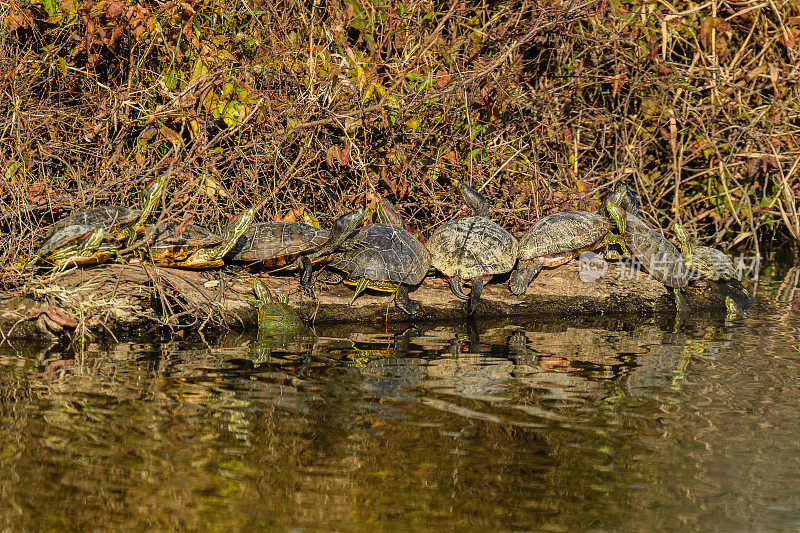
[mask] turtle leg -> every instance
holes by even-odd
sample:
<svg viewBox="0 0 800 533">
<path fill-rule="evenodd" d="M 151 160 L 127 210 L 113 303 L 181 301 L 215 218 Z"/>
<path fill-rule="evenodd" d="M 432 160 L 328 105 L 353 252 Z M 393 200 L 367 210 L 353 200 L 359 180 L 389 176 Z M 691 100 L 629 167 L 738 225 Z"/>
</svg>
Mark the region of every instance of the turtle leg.
<svg viewBox="0 0 800 533">
<path fill-rule="evenodd" d="M 315 291 L 312 282 L 311 284 L 313 268 L 311 260 L 307 255 L 303 255 L 298 261 L 299 263 L 299 267 L 302 271 L 300 281 L 301 289 L 308 294 L 314 299 L 316 299 Z"/>
<path fill-rule="evenodd" d="M 462 287 L 463 280 L 458 276 L 453 276 L 448 279 L 450 286 L 451 290 L 456 297 L 462 300 L 468 300 L 469 296 L 463 292 Z"/>
<path fill-rule="evenodd" d="M 511 273 L 508 284 L 510 292 L 517 295 L 525 294 L 529 285 L 541 269 L 544 263 L 541 261 L 534 261 L 531 265 L 524 268 L 518 268 Z"/>
<path fill-rule="evenodd" d="M 359 280 L 357 285 L 352 299 L 349 305 L 352 305 L 357 297 L 367 288 L 369 280 L 363 276 Z"/>
<path fill-rule="evenodd" d="M 678 315 L 683 315 L 689 312 L 689 307 L 687 303 L 684 295 L 681 289 L 676 287 L 677 288 L 673 288 L 674 295 L 675 297 L 676 307 Z"/>
<path fill-rule="evenodd" d="M 395 305 L 409 315 L 415 315 L 423 308 L 419 302 L 410 298 L 409 293 L 408 286 L 404 284 L 400 284 L 395 293 Z"/>
<path fill-rule="evenodd" d="M 482 276 L 476 276 L 473 281 L 471 291 L 469 295 L 468 306 L 468 314 L 470 315 L 474 314 L 478 304 L 482 290 L 484 285 Z"/>
</svg>

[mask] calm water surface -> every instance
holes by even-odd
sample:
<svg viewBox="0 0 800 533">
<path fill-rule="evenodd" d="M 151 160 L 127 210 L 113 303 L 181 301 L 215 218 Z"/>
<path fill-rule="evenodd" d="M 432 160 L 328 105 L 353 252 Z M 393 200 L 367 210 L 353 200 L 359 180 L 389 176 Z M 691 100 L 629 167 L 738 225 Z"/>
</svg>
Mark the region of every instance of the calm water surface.
<svg viewBox="0 0 800 533">
<path fill-rule="evenodd" d="M 757 304 L 747 315 L 726 324 L 722 316 L 693 316 L 677 327 L 669 318 L 623 317 L 419 326 L 415 329 L 357 327 L 316 329 L 317 336 L 283 345 L 255 346 L 251 336 L 229 336 L 211 343 L 89 345 L 81 355 L 59 346 L 38 350 L 20 345 L 0 349 L 1 434 L 0 525 L 5 529 L 222 529 L 231 528 L 416 529 L 657 530 L 792 530 L 800 528 L 800 272 L 792 270 L 759 285 Z"/>
</svg>

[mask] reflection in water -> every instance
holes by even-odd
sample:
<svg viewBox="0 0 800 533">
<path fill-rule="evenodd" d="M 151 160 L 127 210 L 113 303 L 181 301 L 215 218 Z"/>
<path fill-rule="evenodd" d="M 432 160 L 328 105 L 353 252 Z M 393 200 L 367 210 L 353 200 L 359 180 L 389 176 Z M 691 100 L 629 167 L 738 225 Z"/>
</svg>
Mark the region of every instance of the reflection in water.
<svg viewBox="0 0 800 533">
<path fill-rule="evenodd" d="M 800 432 L 800 344 L 797 285 L 788 280 L 760 287 L 768 297 L 745 317 L 726 324 L 721 316 L 691 317 L 681 326 L 644 319 L 565 319 L 561 321 L 417 326 L 407 330 L 319 328 L 315 333 L 269 343 L 246 336 L 226 337 L 213 346 L 187 344 L 89 346 L 79 359 L 64 358 L 63 349 L 21 351 L 6 347 L 0 354 L 0 397 L 2 401 L 0 504 L 5 509 L 0 524 L 6 529 L 182 528 L 193 529 L 315 527 L 361 529 L 412 527 L 551 529 L 701 529 L 769 529 L 800 526 L 797 437 Z"/>
</svg>

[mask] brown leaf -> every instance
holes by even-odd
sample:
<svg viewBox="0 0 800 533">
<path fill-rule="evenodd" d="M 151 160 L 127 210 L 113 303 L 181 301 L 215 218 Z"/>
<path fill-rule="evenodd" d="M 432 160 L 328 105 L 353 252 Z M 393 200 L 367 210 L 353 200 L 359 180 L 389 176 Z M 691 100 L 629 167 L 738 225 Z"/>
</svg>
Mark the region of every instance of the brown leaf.
<svg viewBox="0 0 800 533">
<path fill-rule="evenodd" d="M 749 178 L 751 178 L 757 174 L 759 169 L 759 165 L 761 162 L 761 160 L 757 158 L 752 158 L 748 160 L 747 167 L 747 173 Z"/>
<path fill-rule="evenodd" d="M 162 126 L 159 130 L 163 138 L 169 142 L 174 145 L 180 145 L 181 141 L 179 134 L 170 128 L 166 126 Z"/>
<path fill-rule="evenodd" d="M 653 61 L 657 54 L 659 47 L 659 41 L 654 39 L 649 42 L 649 49 L 650 47 L 649 53 L 646 59 L 645 58 L 645 63 L 649 63 Z"/>
<path fill-rule="evenodd" d="M 439 88 L 443 88 L 447 86 L 450 81 L 450 77 L 449 73 L 445 70 L 439 70 L 436 74 L 436 82 Z"/>
<path fill-rule="evenodd" d="M 700 38 L 701 44 L 704 49 L 708 49 L 708 45 L 710 30 L 714 25 L 715 21 L 714 17 L 707 16 L 701 23 L 700 32 Z"/>
<path fill-rule="evenodd" d="M 798 41 L 796 31 L 800 32 L 800 30 L 794 29 L 784 28 L 781 34 L 780 41 L 787 49 L 791 49 L 795 47 Z"/>
<path fill-rule="evenodd" d="M 121 2 L 116 1 L 109 4 L 106 10 L 107 17 L 113 18 L 117 17 L 123 14 L 126 10 L 125 5 Z"/>
<path fill-rule="evenodd" d="M 333 167 L 335 159 L 338 153 L 338 147 L 335 145 L 330 147 L 327 151 L 326 156 L 326 161 L 329 167 Z"/>
<path fill-rule="evenodd" d="M 134 154 L 134 157 L 138 165 L 143 166 L 145 162 L 145 158 L 144 154 L 138 151 Z"/>
<path fill-rule="evenodd" d="M 348 166 L 350 159 L 350 155 L 351 151 L 349 146 L 340 150 L 337 155 L 337 160 L 341 166 Z"/>
<path fill-rule="evenodd" d="M 9 14 L 6 16 L 5 23 L 8 31 L 14 31 L 19 28 L 23 28 L 23 29 L 27 27 L 27 19 L 24 14 L 23 11 L 16 7 L 16 5 L 12 2 L 9 10 Z"/>
</svg>

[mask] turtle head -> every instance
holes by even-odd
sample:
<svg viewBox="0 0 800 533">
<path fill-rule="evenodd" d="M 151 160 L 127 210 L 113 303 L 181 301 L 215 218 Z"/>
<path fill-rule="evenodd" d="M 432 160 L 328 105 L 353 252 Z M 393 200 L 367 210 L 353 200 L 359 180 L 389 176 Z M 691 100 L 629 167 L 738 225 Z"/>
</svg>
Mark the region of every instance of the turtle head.
<svg viewBox="0 0 800 533">
<path fill-rule="evenodd" d="M 739 316 L 742 312 L 742 308 L 736 303 L 732 297 L 726 296 L 725 300 L 726 310 L 726 322 L 731 320 Z"/>
<path fill-rule="evenodd" d="M 166 176 L 161 176 L 157 178 L 140 193 L 140 213 L 137 219 L 129 226 L 122 231 L 126 241 L 126 246 L 129 247 L 133 244 L 138 233 L 142 231 L 146 220 L 152 211 L 158 199 L 160 198 L 165 186 L 166 180 Z"/>
<path fill-rule="evenodd" d="M 488 205 L 484 197 L 476 190 L 463 182 L 459 182 L 456 186 L 456 189 L 465 203 L 473 212 L 474 216 L 488 217 L 489 211 Z"/>
<path fill-rule="evenodd" d="M 263 283 L 260 279 L 256 278 L 253 282 L 253 289 L 256 299 L 248 302 L 254 307 L 259 308 L 264 305 L 272 302 L 272 295 L 270 290 Z"/>
<path fill-rule="evenodd" d="M 626 212 L 621 209 L 610 197 L 604 203 L 605 210 L 608 216 L 616 226 L 619 236 L 624 235 L 627 225 L 627 217 Z"/>
<path fill-rule="evenodd" d="M 140 218 L 142 221 L 148 217 L 156 202 L 160 197 L 164 189 L 166 181 L 166 176 L 161 176 L 157 178 L 140 193 L 140 205 L 142 213 Z"/>
<path fill-rule="evenodd" d="M 678 240 L 683 243 L 683 242 L 690 243 L 691 241 L 691 237 L 683 226 L 678 221 L 674 225 L 675 234 Z"/>
<path fill-rule="evenodd" d="M 638 198 L 632 188 L 625 183 L 620 181 L 616 185 L 614 189 L 608 197 L 611 200 L 621 209 L 626 212 L 634 215 L 638 215 L 640 206 Z"/>
<path fill-rule="evenodd" d="M 222 233 L 222 242 L 217 246 L 199 250 L 191 257 L 190 262 L 203 261 L 209 261 L 213 263 L 209 267 L 221 265 L 223 258 L 252 224 L 254 217 L 254 209 L 248 208 L 225 226 Z"/>
<path fill-rule="evenodd" d="M 309 257 L 316 258 L 326 256 L 336 250 L 339 246 L 362 222 L 365 216 L 365 208 L 359 207 L 346 214 L 341 216 L 334 221 L 328 241 L 313 254 Z"/>
</svg>

